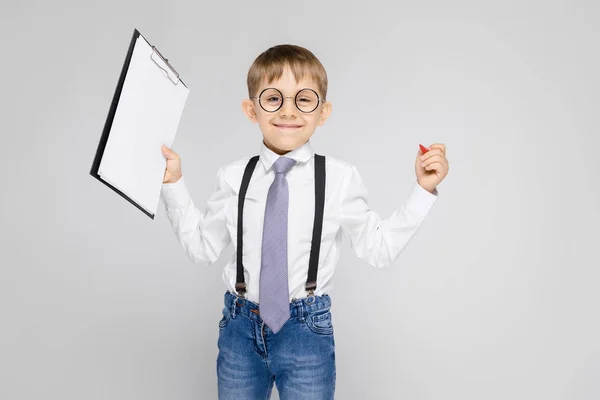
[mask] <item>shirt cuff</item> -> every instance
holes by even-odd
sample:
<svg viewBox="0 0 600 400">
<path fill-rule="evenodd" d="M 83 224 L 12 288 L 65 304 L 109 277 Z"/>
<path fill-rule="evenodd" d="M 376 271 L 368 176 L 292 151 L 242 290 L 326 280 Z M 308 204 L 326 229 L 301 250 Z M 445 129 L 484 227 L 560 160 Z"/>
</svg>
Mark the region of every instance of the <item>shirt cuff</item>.
<svg viewBox="0 0 600 400">
<path fill-rule="evenodd" d="M 183 175 L 177 182 L 173 183 L 163 183 L 161 190 L 161 197 L 167 209 L 170 210 L 175 208 L 179 208 L 183 207 L 187 205 L 191 197 L 185 184 Z"/>
<path fill-rule="evenodd" d="M 418 182 L 415 182 L 411 191 L 405 204 L 407 209 L 413 214 L 423 218 L 427 215 L 434 204 L 438 198 L 438 192 L 436 187 L 432 193 L 431 193 L 419 185 Z"/>
</svg>

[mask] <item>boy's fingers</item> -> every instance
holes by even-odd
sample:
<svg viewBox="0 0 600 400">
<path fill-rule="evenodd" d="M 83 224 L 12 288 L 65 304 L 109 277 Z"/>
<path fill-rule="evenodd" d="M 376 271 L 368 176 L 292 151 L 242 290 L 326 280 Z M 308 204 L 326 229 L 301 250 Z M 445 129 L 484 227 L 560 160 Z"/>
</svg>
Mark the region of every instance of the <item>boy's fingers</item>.
<svg viewBox="0 0 600 400">
<path fill-rule="evenodd" d="M 435 148 L 437 148 L 440 149 L 444 154 L 446 150 L 446 148 L 445 144 L 441 143 L 434 143 L 429 147 L 430 149 Z"/>
<path fill-rule="evenodd" d="M 424 161 L 436 156 L 437 155 L 443 154 L 439 149 L 432 149 L 425 154 L 421 155 L 420 157 L 421 161 Z"/>
<path fill-rule="evenodd" d="M 163 154 L 165 154 L 166 155 L 168 159 L 175 159 L 177 158 L 177 154 L 163 144 L 162 147 Z"/>
<path fill-rule="evenodd" d="M 426 165 L 425 168 L 427 170 L 434 170 L 438 171 L 441 169 L 442 165 L 440 162 L 437 162 Z"/>
<path fill-rule="evenodd" d="M 441 160 L 441 156 L 440 154 L 436 154 L 430 155 L 431 154 L 426 154 L 424 157 L 423 162 L 430 162 L 437 161 Z"/>
</svg>

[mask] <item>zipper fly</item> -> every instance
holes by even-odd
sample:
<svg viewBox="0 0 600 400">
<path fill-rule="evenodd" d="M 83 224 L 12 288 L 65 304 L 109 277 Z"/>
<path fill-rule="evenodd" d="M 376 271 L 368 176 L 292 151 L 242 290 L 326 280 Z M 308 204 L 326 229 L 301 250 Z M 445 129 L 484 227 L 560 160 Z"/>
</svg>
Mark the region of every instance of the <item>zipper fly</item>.
<svg viewBox="0 0 600 400">
<path fill-rule="evenodd" d="M 265 356 L 267 353 L 267 348 L 265 339 L 264 330 L 265 325 L 264 321 L 262 322 L 261 333 L 263 344 L 265 351 Z"/>
</svg>

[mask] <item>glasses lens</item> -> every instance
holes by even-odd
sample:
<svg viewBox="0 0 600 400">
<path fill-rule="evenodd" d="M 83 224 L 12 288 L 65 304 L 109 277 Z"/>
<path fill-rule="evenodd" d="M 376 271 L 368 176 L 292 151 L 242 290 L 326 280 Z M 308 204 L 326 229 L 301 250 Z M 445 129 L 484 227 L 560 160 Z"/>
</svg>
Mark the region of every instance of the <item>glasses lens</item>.
<svg viewBox="0 0 600 400">
<path fill-rule="evenodd" d="M 296 97 L 296 105 L 301 111 L 306 113 L 314 111 L 317 107 L 319 102 L 318 96 L 317 96 L 316 92 L 310 89 L 304 89 L 298 93 Z"/>
<path fill-rule="evenodd" d="M 276 111 L 282 104 L 282 94 L 278 90 L 274 89 L 266 89 L 261 95 L 259 100 L 262 108 L 267 111 L 270 112 Z"/>
</svg>

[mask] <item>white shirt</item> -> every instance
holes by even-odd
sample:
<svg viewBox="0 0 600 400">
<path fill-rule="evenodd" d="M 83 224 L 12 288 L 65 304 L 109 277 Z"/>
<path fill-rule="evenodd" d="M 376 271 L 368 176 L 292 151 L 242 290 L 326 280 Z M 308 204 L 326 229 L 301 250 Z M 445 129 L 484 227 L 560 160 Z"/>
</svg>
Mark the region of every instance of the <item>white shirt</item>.
<svg viewBox="0 0 600 400">
<path fill-rule="evenodd" d="M 368 206 L 367 191 L 355 166 L 326 155 L 326 183 L 323 225 L 315 295 L 321 295 L 330 292 L 343 238 L 349 238 L 357 256 L 372 265 L 379 268 L 391 265 L 415 234 L 437 198 L 437 189 L 430 193 L 415 182 L 404 204 L 385 220 Z M 196 208 L 189 194 L 183 176 L 176 183 L 164 184 L 160 193 L 177 239 L 193 263 L 214 263 L 229 244 L 233 244 L 233 252 L 221 275 L 227 289 L 235 294 L 236 275 L 238 194 L 244 170 L 250 157 L 226 165 L 218 170 L 216 188 L 203 209 Z M 309 141 L 302 146 L 284 155 L 297 161 L 286 175 L 289 190 L 288 229 L 288 272 L 290 300 L 307 297 L 306 286 L 313 228 L 315 195 L 314 176 L 314 152 Z M 247 285 L 246 299 L 259 304 L 259 281 L 260 277 L 262 232 L 267 193 L 274 179 L 273 164 L 279 156 L 262 143 L 257 167 L 251 178 L 244 202 L 243 262 L 245 281 Z"/>
</svg>

